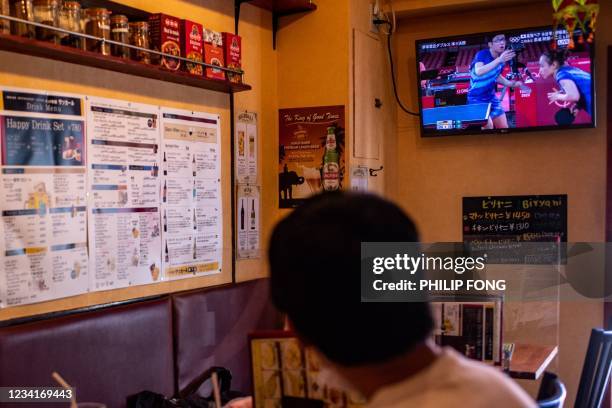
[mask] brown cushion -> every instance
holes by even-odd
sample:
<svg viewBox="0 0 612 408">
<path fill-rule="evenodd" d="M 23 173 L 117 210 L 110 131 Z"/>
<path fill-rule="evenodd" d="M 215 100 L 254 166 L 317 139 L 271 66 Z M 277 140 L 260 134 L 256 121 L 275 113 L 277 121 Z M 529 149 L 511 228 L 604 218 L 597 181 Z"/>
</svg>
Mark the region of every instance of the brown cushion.
<svg viewBox="0 0 612 408">
<path fill-rule="evenodd" d="M 53 371 L 58 371 L 77 390 L 78 401 L 104 402 L 108 407 L 124 407 L 126 396 L 145 390 L 149 390 L 171 396 L 174 390 L 172 325 L 170 298 L 142 302 L 15 326 L 0 328 L 0 386 L 57 386 L 50 376 Z"/>
<path fill-rule="evenodd" d="M 207 369 L 213 366 L 221 366 L 229 369 L 232 373 L 232 389 L 250 394 L 252 388 L 248 346 L 248 334 L 254 331 L 281 328 L 281 315 L 275 310 L 270 301 L 268 279 L 254 281 L 208 290 L 194 292 L 173 296 L 176 348 L 176 370 L 179 390 L 185 387 Z M 208 392 L 202 388 L 203 393 Z"/>
</svg>

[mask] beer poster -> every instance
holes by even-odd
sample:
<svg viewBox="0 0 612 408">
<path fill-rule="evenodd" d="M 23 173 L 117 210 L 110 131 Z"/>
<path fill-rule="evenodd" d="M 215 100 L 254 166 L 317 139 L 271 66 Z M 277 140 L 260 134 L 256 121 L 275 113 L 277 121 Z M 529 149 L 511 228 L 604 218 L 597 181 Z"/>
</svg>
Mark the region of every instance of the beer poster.
<svg viewBox="0 0 612 408">
<path fill-rule="evenodd" d="M 294 208 L 298 206 L 309 196 L 326 191 L 335 191 L 343 188 L 345 169 L 344 149 L 345 145 L 345 106 L 319 107 L 283 109 L 279 110 L 279 208 Z"/>
</svg>

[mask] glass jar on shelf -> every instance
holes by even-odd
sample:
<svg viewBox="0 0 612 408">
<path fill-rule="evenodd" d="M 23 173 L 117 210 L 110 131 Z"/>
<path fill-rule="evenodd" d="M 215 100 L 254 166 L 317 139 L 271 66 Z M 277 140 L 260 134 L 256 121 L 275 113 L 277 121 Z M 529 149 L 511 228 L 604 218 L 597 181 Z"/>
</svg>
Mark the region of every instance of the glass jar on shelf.
<svg viewBox="0 0 612 408">
<path fill-rule="evenodd" d="M 0 33 L 3 34 L 10 34 L 10 20 L 0 19 Z M 0 14 L 8 16 L 10 15 L 9 2 L 9 0 L 0 0 Z"/>
<path fill-rule="evenodd" d="M 59 0 L 34 0 L 33 7 L 34 20 L 38 23 L 54 27 L 59 27 Z M 50 28 L 36 27 L 35 30 L 37 40 L 59 43 L 59 32 Z"/>
<path fill-rule="evenodd" d="M 129 27 L 128 18 L 124 15 L 113 15 L 111 18 L 111 40 L 122 43 L 129 44 Z M 111 55 L 126 59 L 130 59 L 130 53 L 128 48 L 122 46 L 111 44 Z"/>
<path fill-rule="evenodd" d="M 86 39 L 86 48 L 88 51 L 97 52 L 106 55 L 111 55 L 110 44 L 109 44 L 103 40 L 110 40 L 111 35 L 110 24 L 110 12 L 104 8 L 89 8 L 85 10 L 86 17 L 85 24 L 85 32 L 86 34 L 100 38 L 100 40 Z"/>
<path fill-rule="evenodd" d="M 79 2 L 75 1 L 64 1 L 60 10 L 60 28 L 77 33 L 82 33 L 81 18 L 81 6 Z M 66 33 L 60 33 L 60 44 L 80 49 L 84 49 L 84 39 L 78 36 Z"/>
<path fill-rule="evenodd" d="M 131 45 L 146 49 L 150 49 L 149 32 L 149 23 L 142 21 L 140 22 L 134 22 L 129 24 L 130 38 L 130 43 Z M 141 50 L 131 49 L 130 53 L 133 60 L 144 63 L 149 64 L 151 63 L 151 57 L 150 53 Z"/>
<path fill-rule="evenodd" d="M 24 20 L 34 22 L 33 6 L 32 0 L 9 0 L 9 6 L 10 16 Z M 11 22 L 11 33 L 15 35 L 31 38 L 35 38 L 35 31 L 34 26 L 23 23 L 15 22 Z"/>
</svg>

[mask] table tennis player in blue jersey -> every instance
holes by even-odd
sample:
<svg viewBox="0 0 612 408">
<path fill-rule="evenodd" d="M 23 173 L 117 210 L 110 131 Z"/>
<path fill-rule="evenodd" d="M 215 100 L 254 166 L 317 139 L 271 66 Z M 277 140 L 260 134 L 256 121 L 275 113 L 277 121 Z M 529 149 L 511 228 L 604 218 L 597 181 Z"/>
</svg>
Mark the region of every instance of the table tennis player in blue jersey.
<svg viewBox="0 0 612 408">
<path fill-rule="evenodd" d="M 496 34 L 488 43 L 489 48 L 479 51 L 476 55 L 470 66 L 471 78 L 471 84 L 468 93 L 468 104 L 474 104 L 491 103 L 491 109 L 490 116 L 487 125 L 483 129 L 495 129 L 508 128 L 508 123 L 505 111 L 503 110 L 501 102 L 496 95 L 498 83 L 508 87 L 513 88 L 519 87 L 523 85 L 521 81 L 511 81 L 505 78 L 501 75 L 505 64 L 512 60 L 516 55 L 514 51 L 510 49 L 506 49 L 506 39 L 504 34 Z"/>
<path fill-rule="evenodd" d="M 592 79 L 590 74 L 578 68 L 570 66 L 566 63 L 568 55 L 567 50 L 558 50 L 556 51 L 546 51 L 540 58 L 540 77 L 545 79 L 553 75 L 560 89 L 553 88 L 553 92 L 549 93 L 548 96 L 550 103 L 561 102 L 568 102 L 573 105 L 572 112 L 575 116 L 580 109 L 589 113 L 592 118 L 593 112 L 591 82 Z"/>
</svg>

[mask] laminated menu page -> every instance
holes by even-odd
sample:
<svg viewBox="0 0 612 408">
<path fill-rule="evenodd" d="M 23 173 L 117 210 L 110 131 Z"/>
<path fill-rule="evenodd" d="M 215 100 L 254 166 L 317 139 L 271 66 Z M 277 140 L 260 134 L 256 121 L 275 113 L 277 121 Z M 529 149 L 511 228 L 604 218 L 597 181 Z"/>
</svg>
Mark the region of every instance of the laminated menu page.
<svg viewBox="0 0 612 408">
<path fill-rule="evenodd" d="M 251 112 L 241 112 L 236 115 L 235 134 L 235 149 L 234 153 L 235 161 L 235 175 L 237 183 L 246 184 L 253 184 L 257 183 L 258 177 L 257 149 L 258 144 L 257 113 Z"/>
<path fill-rule="evenodd" d="M 161 157 L 162 237 L 162 258 L 164 279 L 177 279 L 221 272 L 222 262 L 222 218 L 220 123 L 220 119 L 218 115 L 162 108 L 161 115 L 162 145 Z"/>
<path fill-rule="evenodd" d="M 3 88 L 0 94 L 0 136 L 2 151 L 0 191 L 0 208 L 2 219 L 0 226 L 0 307 L 15 306 L 70 296 L 86 292 L 88 287 L 88 272 L 85 131 L 83 97 L 53 92 Z"/>
<path fill-rule="evenodd" d="M 90 266 L 90 290 L 105 290 L 155 282 L 161 279 L 161 250 L 160 185 L 159 167 L 160 155 L 159 107 L 123 101 L 88 97 L 87 108 L 87 119 L 89 142 L 89 203 L 90 207 L 89 230 Z"/>
<path fill-rule="evenodd" d="M 237 185 L 237 192 L 236 220 L 237 230 L 236 238 L 237 254 L 237 259 L 243 259 L 258 258 L 260 255 L 260 244 L 261 240 L 260 233 L 260 187 L 251 185 Z"/>
</svg>

